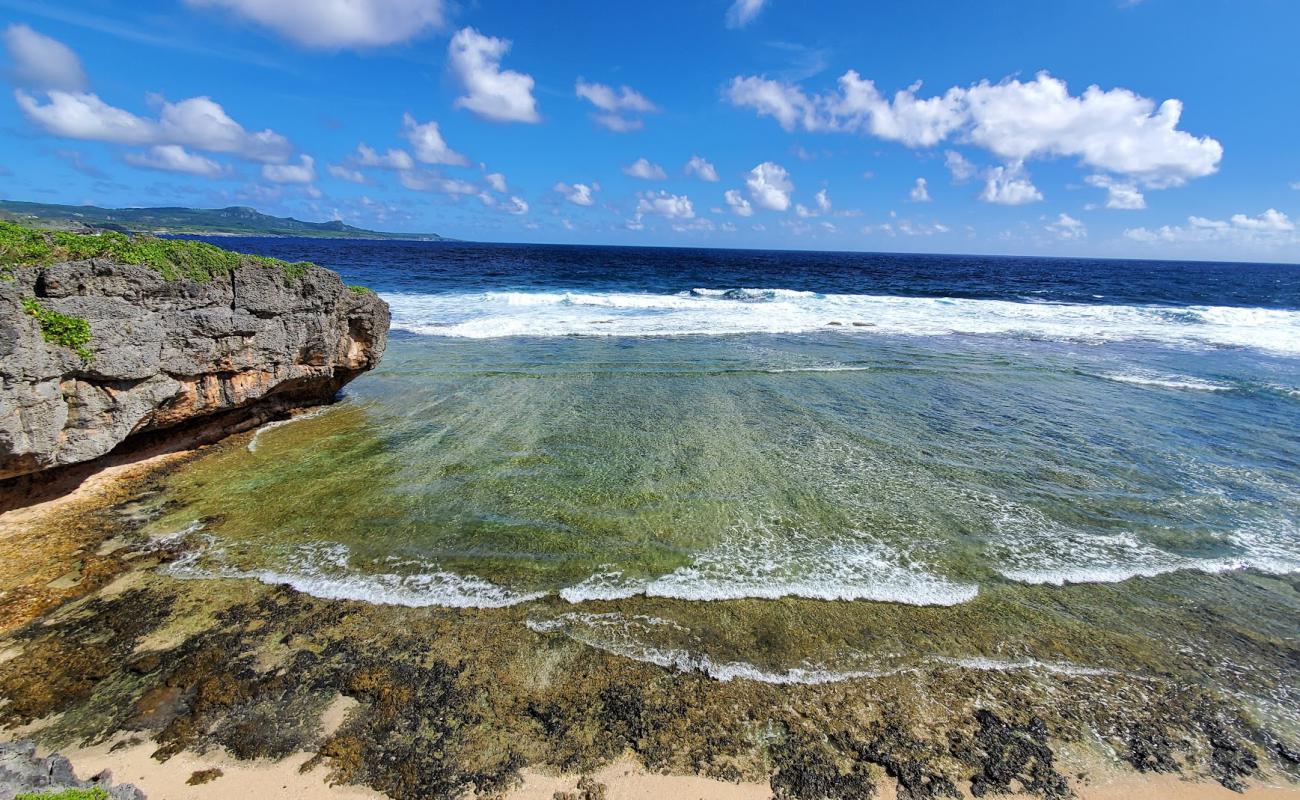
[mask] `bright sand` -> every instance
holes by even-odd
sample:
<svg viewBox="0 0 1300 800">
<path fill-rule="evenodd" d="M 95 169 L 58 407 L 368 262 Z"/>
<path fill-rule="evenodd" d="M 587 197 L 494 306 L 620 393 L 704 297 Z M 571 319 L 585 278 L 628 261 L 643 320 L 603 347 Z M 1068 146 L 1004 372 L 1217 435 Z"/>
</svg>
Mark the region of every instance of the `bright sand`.
<svg viewBox="0 0 1300 800">
<path fill-rule="evenodd" d="M 306 752 L 277 761 L 239 761 L 223 751 L 214 750 L 202 755 L 184 752 L 162 764 L 150 757 L 156 746 L 147 742 L 110 752 L 111 743 L 62 752 L 72 760 L 80 776 L 88 776 L 109 768 L 116 782 L 132 782 L 152 800 L 222 800 L 236 796 L 261 800 L 298 800 L 309 797 L 324 800 L 380 800 L 384 796 L 372 790 L 354 786 L 329 786 L 326 782 L 328 770 L 324 765 L 304 774 L 298 768 L 311 757 Z M 630 760 L 622 760 L 589 775 L 607 787 L 607 800 L 766 800 L 772 796 L 766 784 L 724 782 L 701 777 L 650 774 Z M 1101 778 L 1087 784 L 1071 784 L 1080 800 L 1228 800 L 1291 800 L 1300 797 L 1300 785 L 1257 783 L 1243 795 L 1212 782 L 1190 782 L 1171 775 L 1124 775 Z M 556 792 L 575 790 L 579 775 L 555 776 L 526 768 L 523 785 L 508 793 L 505 800 L 552 800 Z M 224 774 L 208 783 L 191 787 L 186 782 L 195 771 L 218 768 Z M 878 800 L 895 800 L 895 788 L 883 780 L 878 785 Z"/>
</svg>

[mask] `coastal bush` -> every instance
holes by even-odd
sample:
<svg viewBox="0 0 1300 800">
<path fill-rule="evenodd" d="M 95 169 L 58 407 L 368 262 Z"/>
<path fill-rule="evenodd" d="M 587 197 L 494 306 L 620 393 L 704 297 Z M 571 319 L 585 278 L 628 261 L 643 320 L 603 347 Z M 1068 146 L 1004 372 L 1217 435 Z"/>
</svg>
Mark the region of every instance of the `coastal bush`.
<svg viewBox="0 0 1300 800">
<path fill-rule="evenodd" d="M 34 298 L 23 298 L 22 303 L 25 312 L 36 318 L 39 323 L 44 340 L 73 350 L 84 362 L 92 359 L 92 353 L 87 346 L 91 339 L 91 331 L 89 323 L 86 319 L 61 313 L 44 307 Z"/>
<path fill-rule="evenodd" d="M 99 257 L 111 258 L 122 263 L 148 266 L 157 271 L 167 280 L 187 279 L 198 282 L 208 282 L 214 278 L 228 275 L 242 264 L 253 264 L 279 270 L 287 282 L 298 280 L 312 264 L 305 262 L 292 263 L 273 258 L 241 254 L 204 242 L 185 239 L 163 239 L 141 235 L 134 236 L 107 230 L 86 234 L 61 231 L 41 231 L 0 220 L 0 277 L 10 278 L 14 267 L 42 267 L 59 260 L 82 260 Z"/>
<path fill-rule="evenodd" d="M 100 787 L 94 787 L 87 789 L 68 789 L 53 793 L 20 793 L 15 796 L 15 800 L 109 800 L 110 796 L 106 790 Z"/>
<path fill-rule="evenodd" d="M 347 285 L 348 290 L 355 294 L 362 295 L 375 293 L 370 288 L 359 285 Z"/>
</svg>

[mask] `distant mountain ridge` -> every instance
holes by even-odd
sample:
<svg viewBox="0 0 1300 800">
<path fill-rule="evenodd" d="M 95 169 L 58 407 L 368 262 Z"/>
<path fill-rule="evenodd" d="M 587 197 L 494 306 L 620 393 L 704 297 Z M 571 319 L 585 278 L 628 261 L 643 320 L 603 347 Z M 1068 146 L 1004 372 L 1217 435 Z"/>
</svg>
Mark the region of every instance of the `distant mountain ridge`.
<svg viewBox="0 0 1300 800">
<path fill-rule="evenodd" d="M 0 200 L 0 217 L 30 225 L 54 228 L 100 227 L 136 233 L 225 235 L 234 236 L 287 236 L 435 241 L 445 238 L 436 234 L 415 234 L 372 231 L 348 225 L 340 221 L 308 222 L 289 217 L 276 217 L 264 214 L 251 207 L 238 206 L 216 209 L 203 209 L 180 207 L 127 208 L 115 209 L 87 205 L 81 206 Z"/>
</svg>

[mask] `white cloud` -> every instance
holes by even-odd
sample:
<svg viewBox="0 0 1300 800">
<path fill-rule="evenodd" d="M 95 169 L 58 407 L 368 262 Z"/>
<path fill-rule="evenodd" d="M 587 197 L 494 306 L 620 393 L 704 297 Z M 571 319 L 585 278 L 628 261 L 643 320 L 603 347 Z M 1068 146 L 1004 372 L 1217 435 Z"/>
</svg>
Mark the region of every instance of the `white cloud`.
<svg viewBox="0 0 1300 800">
<path fill-rule="evenodd" d="M 1134 183 L 1114 180 L 1111 176 L 1097 174 L 1085 177 L 1085 184 L 1099 188 L 1104 188 L 1108 191 L 1106 207 L 1111 209 L 1138 210 L 1146 208 L 1146 202 L 1144 196 Z"/>
<path fill-rule="evenodd" d="M 498 171 L 485 176 L 486 181 L 496 192 L 504 193 L 508 191 L 506 179 L 504 175 Z"/>
<path fill-rule="evenodd" d="M 164 171 L 177 172 L 205 177 L 217 177 L 225 172 L 223 166 L 214 160 L 188 151 L 179 145 L 156 145 L 144 153 L 129 153 L 124 157 L 127 162 L 135 166 Z"/>
<path fill-rule="evenodd" d="M 754 212 L 751 204 L 738 190 L 733 189 L 725 191 L 724 196 L 725 200 L 728 205 L 737 216 L 746 217 L 752 216 Z"/>
<path fill-rule="evenodd" d="M 832 204 L 827 189 L 823 188 L 815 194 L 815 199 L 819 210 L 823 213 L 830 213 L 832 209 Z"/>
<path fill-rule="evenodd" d="M 640 130 L 644 127 L 644 121 L 638 118 L 625 117 L 618 114 L 597 114 L 592 117 L 598 124 L 613 132 L 624 133 Z"/>
<path fill-rule="evenodd" d="M 20 90 L 14 93 L 19 107 L 28 118 L 51 134 L 67 138 L 123 144 L 148 144 L 158 141 L 158 127 L 156 123 L 105 103 L 95 94 L 73 93 L 55 90 L 47 93 L 47 103 L 41 104 L 34 96 Z"/>
<path fill-rule="evenodd" d="M 399 170 L 412 170 L 415 166 L 415 162 L 411 155 L 404 150 L 391 148 L 382 154 L 362 142 L 357 148 L 355 160 L 358 165 L 366 167 Z"/>
<path fill-rule="evenodd" d="M 662 190 L 657 193 L 653 192 L 638 193 L 638 203 L 636 211 L 638 218 L 643 214 L 651 213 L 659 215 L 669 219 L 691 219 L 695 217 L 693 206 L 688 196 L 684 195 L 674 195 Z"/>
<path fill-rule="evenodd" d="M 303 153 L 298 164 L 264 164 L 261 171 L 263 178 L 274 183 L 308 184 L 315 180 L 314 158 Z"/>
<path fill-rule="evenodd" d="M 527 74 L 501 69 L 500 62 L 512 45 L 508 40 L 486 36 L 467 26 L 451 38 L 448 51 L 449 64 L 466 93 L 455 101 L 456 107 L 465 108 L 491 121 L 537 123 L 541 120 L 533 94 L 534 79 Z"/>
<path fill-rule="evenodd" d="M 616 90 L 608 85 L 587 82 L 579 77 L 575 86 L 576 96 L 587 100 L 601 110 L 609 112 L 629 111 L 646 113 L 657 111 L 657 107 L 642 94 L 625 85 Z"/>
<path fill-rule="evenodd" d="M 1296 181 L 1289 184 L 1292 189 L 1296 190 L 1300 190 L 1300 181 Z"/>
<path fill-rule="evenodd" d="M 469 164 L 468 158 L 448 147 L 440 132 L 438 122 L 419 123 L 410 113 L 403 115 L 403 127 L 404 135 L 410 143 L 416 159 L 427 164 L 465 166 Z"/>
<path fill-rule="evenodd" d="M 954 182 L 962 183 L 974 177 L 978 171 L 975 165 L 968 160 L 959 152 L 948 149 L 945 153 L 945 165 L 952 175 Z"/>
<path fill-rule="evenodd" d="M 1055 221 L 1045 226 L 1048 231 L 1056 234 L 1059 238 L 1067 240 L 1077 240 L 1087 237 L 1087 228 L 1081 221 L 1061 212 Z"/>
<path fill-rule="evenodd" d="M 662 180 L 667 178 L 666 173 L 662 166 L 649 162 L 646 158 L 642 157 L 631 164 L 624 167 L 622 172 L 629 176 L 647 180 Z"/>
<path fill-rule="evenodd" d="M 794 207 L 796 215 L 801 218 L 810 218 L 817 217 L 818 213 L 801 204 L 796 203 Z"/>
<path fill-rule="evenodd" d="M 88 82 L 80 61 L 76 53 L 59 41 L 44 35 L 23 24 L 11 24 L 5 29 L 3 37 L 12 65 L 14 83 L 20 86 L 33 89 L 56 89 L 74 92 L 84 90 Z"/>
<path fill-rule="evenodd" d="M 258 132 L 248 132 L 227 114 L 221 105 L 205 96 L 199 96 L 173 103 L 164 102 L 160 114 L 160 136 L 164 141 L 177 143 L 208 151 L 236 154 L 253 160 L 278 163 L 287 159 L 293 148 L 285 137 L 268 129 Z"/>
<path fill-rule="evenodd" d="M 755 19 L 765 5 L 766 0 L 734 0 L 726 15 L 726 24 L 728 28 L 738 28 L 746 26 Z"/>
<path fill-rule="evenodd" d="M 701 179 L 708 182 L 715 182 L 719 181 L 719 177 L 713 164 L 698 155 L 693 155 L 684 168 L 684 173 L 688 175 L 695 174 Z"/>
<path fill-rule="evenodd" d="M 898 220 L 897 227 L 898 231 L 909 236 L 930 236 L 947 233 L 951 230 L 949 227 L 939 222 L 929 223 L 915 223 L 908 219 Z"/>
<path fill-rule="evenodd" d="M 986 175 L 986 185 L 979 198 L 986 202 L 1004 205 L 1021 205 L 1043 200 L 1043 195 L 1030 181 L 1018 165 L 1004 167 L 1000 166 L 989 169 Z"/>
<path fill-rule="evenodd" d="M 923 177 L 918 177 L 914 185 L 909 194 L 910 200 L 914 202 L 930 202 L 931 198 L 928 192 L 927 185 L 927 180 Z"/>
<path fill-rule="evenodd" d="M 503 202 L 500 207 L 506 212 L 511 214 L 518 215 L 528 214 L 529 206 L 527 202 L 517 196 L 511 196 L 507 202 Z"/>
<path fill-rule="evenodd" d="M 329 164 L 326 169 L 330 175 L 336 178 L 358 184 L 365 184 L 367 181 L 365 175 L 358 170 L 342 165 Z"/>
<path fill-rule="evenodd" d="M 598 185 L 576 184 L 567 184 L 563 182 L 557 182 L 552 189 L 571 203 L 581 206 L 592 206 L 594 202 L 593 192 L 600 190 Z"/>
<path fill-rule="evenodd" d="M 179 145 L 194 149 L 237 155 L 251 160 L 276 163 L 286 160 L 294 148 L 285 137 L 271 130 L 250 133 L 227 115 L 222 106 L 207 97 L 194 97 L 174 103 L 163 101 L 158 120 L 150 120 L 107 104 L 95 94 L 48 90 L 45 104 L 24 90 L 14 93 L 19 106 L 28 118 L 51 134 L 68 138 L 123 144 Z"/>
<path fill-rule="evenodd" d="M 479 193 L 481 189 L 473 184 L 463 180 L 445 177 L 433 171 L 428 170 L 414 169 L 399 172 L 398 178 L 402 186 L 412 191 L 429 191 L 452 195 L 470 195 Z"/>
<path fill-rule="evenodd" d="M 445 20 L 445 5 L 443 0 L 186 0 L 191 6 L 224 8 L 246 17 L 302 45 L 321 48 L 375 47 L 409 40 L 429 29 L 441 27 Z"/>
<path fill-rule="evenodd" d="M 786 170 L 773 162 L 763 162 L 751 170 L 746 180 L 746 185 L 754 202 L 761 207 L 778 211 L 786 211 L 790 205 L 790 194 L 794 188 Z"/>
<path fill-rule="evenodd" d="M 1243 214 L 1235 214 L 1228 220 L 1216 220 L 1191 215 L 1186 226 L 1164 226 L 1153 230 L 1144 227 L 1126 230 L 1124 235 L 1131 240 L 1146 243 L 1183 244 L 1192 243 L 1219 242 L 1249 245 L 1275 245 L 1300 243 L 1295 223 L 1284 213 L 1271 208 L 1254 218 Z"/>
<path fill-rule="evenodd" d="M 978 145 L 1010 164 L 1034 158 L 1072 157 L 1091 168 L 1124 176 L 1152 188 L 1168 187 L 1216 172 L 1224 150 L 1218 141 L 1208 137 L 1197 137 L 1178 129 L 1183 105 L 1174 98 L 1159 104 L 1124 88 L 1105 90 L 1093 85 L 1078 96 L 1071 95 L 1065 82 L 1042 72 L 1031 81 L 1008 80 L 995 84 L 984 81 L 927 98 L 918 98 L 919 83 L 885 98 L 872 83 L 850 70 L 840 78 L 838 92 L 809 96 L 798 86 L 758 77 L 735 77 L 726 92 L 732 103 L 774 118 L 787 130 L 863 132 L 911 147 L 930 147 L 952 138 Z"/>
</svg>

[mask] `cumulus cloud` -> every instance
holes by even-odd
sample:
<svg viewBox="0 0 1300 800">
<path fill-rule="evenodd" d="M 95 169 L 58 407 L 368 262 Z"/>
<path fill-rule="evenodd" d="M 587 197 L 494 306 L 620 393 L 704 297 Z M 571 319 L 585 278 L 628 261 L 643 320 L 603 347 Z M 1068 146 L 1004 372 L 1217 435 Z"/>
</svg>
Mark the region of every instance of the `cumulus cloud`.
<svg viewBox="0 0 1300 800">
<path fill-rule="evenodd" d="M 667 178 L 666 173 L 662 166 L 649 162 L 646 158 L 642 157 L 623 168 L 623 173 L 629 176 L 647 180 L 662 180 Z"/>
<path fill-rule="evenodd" d="M 823 188 L 815 194 L 815 200 L 819 210 L 823 213 L 830 213 L 832 209 L 832 204 L 827 189 Z"/>
<path fill-rule="evenodd" d="M 928 192 L 927 185 L 927 180 L 923 177 L 918 177 L 914 185 L 909 194 L 910 200 L 914 202 L 930 202 L 931 198 Z"/>
<path fill-rule="evenodd" d="M 400 184 L 408 190 L 437 192 L 454 196 L 476 194 L 480 191 L 478 187 L 471 183 L 463 180 L 445 177 L 435 172 L 427 170 L 414 169 L 400 172 L 398 176 Z"/>
<path fill-rule="evenodd" d="M 261 170 L 263 178 L 274 183 L 301 184 L 311 184 L 315 178 L 314 160 L 311 155 L 302 154 L 298 164 L 264 164 Z"/>
<path fill-rule="evenodd" d="M 437 122 L 419 123 L 410 113 L 403 115 L 403 133 L 411 145 L 416 159 L 424 163 L 457 166 L 465 166 L 470 163 L 467 157 L 449 148 L 442 136 Z"/>
<path fill-rule="evenodd" d="M 132 165 L 149 169 L 190 174 L 209 178 L 220 176 L 225 171 L 221 164 L 212 159 L 188 151 L 179 145 L 157 145 L 142 153 L 127 153 L 123 159 Z"/>
<path fill-rule="evenodd" d="M 684 168 L 684 173 L 688 175 L 694 174 L 704 181 L 711 182 L 715 182 L 719 181 L 719 177 L 714 165 L 698 155 L 693 155 Z"/>
<path fill-rule="evenodd" d="M 1023 172 L 1019 165 L 992 167 L 987 171 L 985 188 L 980 195 L 980 199 L 986 202 L 1004 205 L 1020 205 L 1041 201 L 1044 197 Z"/>
<path fill-rule="evenodd" d="M 975 165 L 968 160 L 959 152 L 948 149 L 945 153 L 945 163 L 955 183 L 962 183 L 969 180 L 977 174 L 978 170 Z"/>
<path fill-rule="evenodd" d="M 11 24 L 5 30 L 3 36 L 4 44 L 12 64 L 12 80 L 16 85 L 32 89 L 55 89 L 74 92 L 83 90 L 89 83 L 76 53 L 59 41 L 44 35 L 23 24 Z"/>
<path fill-rule="evenodd" d="M 455 101 L 456 107 L 465 108 L 482 117 L 491 121 L 537 123 L 541 120 L 533 93 L 534 79 L 529 75 L 501 68 L 500 62 L 512 45 L 509 40 L 486 36 L 467 26 L 453 36 L 448 49 L 449 66 L 466 93 Z"/>
<path fill-rule="evenodd" d="M 249 132 L 226 114 L 221 105 L 205 96 L 191 98 L 174 103 L 163 101 L 158 120 L 147 119 L 106 103 L 95 94 L 51 90 L 45 93 L 45 102 L 23 90 L 14 93 L 19 107 L 30 120 L 51 134 L 67 138 L 123 144 L 158 145 L 174 144 L 193 149 L 232 154 L 252 160 L 273 163 L 284 162 L 292 152 L 292 145 L 284 136 L 268 129 L 258 132 Z"/>
<path fill-rule="evenodd" d="M 790 194 L 795 188 L 784 168 L 772 162 L 763 162 L 751 170 L 746 180 L 746 185 L 754 202 L 761 207 L 777 211 L 786 211 L 790 206 Z"/>
<path fill-rule="evenodd" d="M 1174 98 L 1158 104 L 1125 88 L 1106 90 L 1094 85 L 1073 96 L 1064 82 L 1043 71 L 1030 81 L 1006 80 L 996 84 L 984 81 L 965 87 L 953 87 L 929 98 L 918 97 L 919 83 L 888 97 L 853 70 L 840 77 L 837 91 L 809 96 L 799 86 L 754 76 L 734 78 L 726 92 L 731 103 L 773 118 L 787 130 L 861 132 L 916 148 L 928 148 L 953 139 L 979 146 L 1010 164 L 1036 158 L 1070 157 L 1095 170 L 1120 175 L 1152 188 L 1164 188 L 1216 172 L 1224 148 L 1213 138 L 1197 137 L 1178 128 L 1183 104 Z"/>
<path fill-rule="evenodd" d="M 1254 217 L 1239 213 L 1226 220 L 1218 220 L 1190 215 L 1186 226 L 1165 226 L 1155 229 L 1149 229 L 1144 227 L 1125 230 L 1125 236 L 1132 240 L 1145 243 L 1163 243 L 1174 244 L 1216 242 L 1227 242 L 1236 244 L 1271 245 L 1300 243 L 1295 223 L 1284 213 L 1271 208 Z"/>
<path fill-rule="evenodd" d="M 529 210 L 529 206 L 527 202 L 517 196 L 511 196 L 508 201 L 501 203 L 499 207 L 507 213 L 515 215 L 522 215 L 527 214 Z"/>
<path fill-rule="evenodd" d="M 736 216 L 747 217 L 752 216 L 754 212 L 751 204 L 738 190 L 732 189 L 724 192 L 724 199 L 733 212 Z"/>
<path fill-rule="evenodd" d="M 593 116 L 597 123 L 615 132 L 626 132 L 643 128 L 643 120 L 633 115 L 658 112 L 658 107 L 642 94 L 628 86 L 624 85 L 616 89 L 605 84 L 591 83 L 579 78 L 575 85 L 575 92 L 578 97 L 587 100 L 603 113 Z"/>
<path fill-rule="evenodd" d="M 1061 212 L 1055 221 L 1045 226 L 1048 231 L 1053 233 L 1063 240 L 1077 240 L 1087 237 L 1087 228 L 1081 221 Z"/>
<path fill-rule="evenodd" d="M 441 27 L 445 20 L 445 4 L 443 0 L 186 0 L 190 6 L 226 9 L 266 27 L 303 46 L 329 49 L 384 46 L 411 39 L 431 28 Z"/>
<path fill-rule="evenodd" d="M 506 179 L 504 175 L 499 172 L 486 174 L 485 179 L 489 186 L 498 192 L 505 193 L 508 191 Z"/>
<path fill-rule="evenodd" d="M 367 182 L 365 175 L 358 170 L 342 165 L 329 164 L 326 169 L 330 175 L 336 178 L 358 184 L 363 184 Z"/>
<path fill-rule="evenodd" d="M 1085 181 L 1088 185 L 1107 190 L 1107 196 L 1106 207 L 1111 209 L 1138 210 L 1146 208 L 1146 202 L 1143 194 L 1133 182 L 1119 181 L 1110 176 L 1097 174 L 1085 177 Z"/>
<path fill-rule="evenodd" d="M 734 0 L 726 15 L 726 24 L 728 28 L 739 28 L 747 25 L 754 20 L 766 4 L 766 0 Z"/>
<path fill-rule="evenodd" d="M 568 202 L 581 206 L 592 206 L 594 202 L 593 192 L 600 190 L 596 183 L 591 185 L 583 184 L 569 184 L 562 182 L 558 182 L 552 187 L 554 191 L 562 195 Z"/>
<path fill-rule="evenodd" d="M 638 193 L 638 203 L 636 211 L 638 219 L 642 214 L 655 214 L 670 219 L 693 219 L 695 215 L 692 203 L 687 195 L 674 195 L 662 190 L 656 193 L 652 192 Z"/>
<path fill-rule="evenodd" d="M 415 162 L 412 156 L 406 150 L 390 148 L 385 153 L 380 153 L 364 143 L 360 143 L 357 147 L 355 161 L 359 166 L 375 168 L 398 170 L 412 170 L 415 166 Z"/>
</svg>

